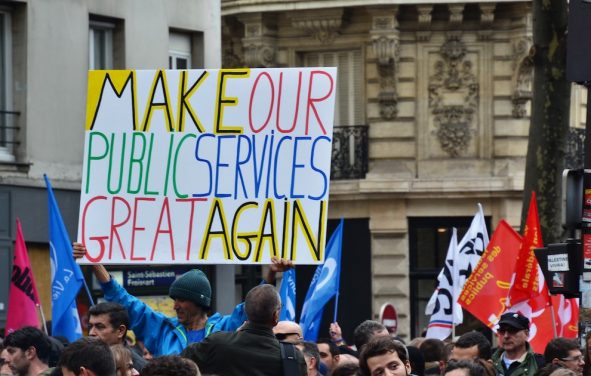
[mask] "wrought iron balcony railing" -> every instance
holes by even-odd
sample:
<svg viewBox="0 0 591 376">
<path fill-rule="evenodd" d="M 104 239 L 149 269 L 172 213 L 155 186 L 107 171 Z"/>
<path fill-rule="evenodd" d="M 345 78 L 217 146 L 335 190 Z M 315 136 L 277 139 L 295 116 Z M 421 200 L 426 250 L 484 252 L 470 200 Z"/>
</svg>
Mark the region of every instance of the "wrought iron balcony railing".
<svg viewBox="0 0 591 376">
<path fill-rule="evenodd" d="M 20 115 L 20 112 L 16 111 L 12 111 L 0 109 L 0 147 L 3 147 L 12 149 L 13 145 L 18 145 L 19 143 L 14 136 L 16 131 L 19 127 L 14 125 L 15 123 L 14 118 Z"/>
<path fill-rule="evenodd" d="M 368 169 L 368 129 L 366 125 L 357 125 L 353 126 L 334 126 L 333 131 L 331 177 L 332 180 L 356 179 L 364 179 Z"/>
</svg>

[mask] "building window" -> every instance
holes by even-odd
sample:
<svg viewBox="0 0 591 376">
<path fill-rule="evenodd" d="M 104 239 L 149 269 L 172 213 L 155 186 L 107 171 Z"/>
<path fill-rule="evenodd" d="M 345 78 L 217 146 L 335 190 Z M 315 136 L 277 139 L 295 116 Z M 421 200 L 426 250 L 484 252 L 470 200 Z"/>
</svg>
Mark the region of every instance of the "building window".
<svg viewBox="0 0 591 376">
<path fill-rule="evenodd" d="M 170 32 L 169 41 L 169 69 L 190 69 L 192 66 L 191 62 L 192 60 L 192 50 L 191 35 L 187 33 L 174 32 Z"/>
<path fill-rule="evenodd" d="M 335 115 L 334 122 L 335 126 L 344 125 L 360 125 L 364 124 L 363 108 L 364 109 L 362 55 L 361 50 L 350 50 L 348 51 L 324 52 L 313 52 L 303 54 L 303 62 L 305 67 L 337 67 L 337 88 L 335 106 Z"/>
<path fill-rule="evenodd" d="M 90 20 L 89 39 L 89 70 L 97 70 L 112 69 L 114 65 L 113 62 L 113 39 L 115 24 L 108 22 Z"/>
<path fill-rule="evenodd" d="M 437 276 L 443 267 L 452 233 L 452 228 L 456 226 L 458 243 L 462 238 L 470 225 L 473 217 L 430 217 L 418 218 L 409 218 L 409 262 L 411 318 L 411 338 L 421 336 L 428 325 L 431 316 L 425 315 L 425 309 L 428 301 L 437 287 Z M 473 329 L 485 330 L 484 324 L 481 323 L 468 312 L 464 310 L 464 323 L 456 329 L 456 336 Z M 486 217 L 485 221 L 488 229 L 490 227 L 490 218 Z"/>
<path fill-rule="evenodd" d="M 11 14 L 6 11 L 0 10 L 0 161 L 13 161 L 14 159 L 15 123 L 15 119 L 18 114 L 12 107 L 12 56 Z"/>
</svg>

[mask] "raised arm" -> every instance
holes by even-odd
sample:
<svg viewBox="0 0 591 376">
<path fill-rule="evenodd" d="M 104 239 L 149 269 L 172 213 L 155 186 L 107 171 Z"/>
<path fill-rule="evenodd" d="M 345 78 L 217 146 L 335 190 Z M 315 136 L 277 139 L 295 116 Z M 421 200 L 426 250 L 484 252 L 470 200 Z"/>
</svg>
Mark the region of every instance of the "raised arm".
<svg viewBox="0 0 591 376">
<path fill-rule="evenodd" d="M 92 269 L 95 276 L 99 282 L 104 283 L 109 282 L 111 278 L 108 272 L 105 267 L 101 264 L 93 264 Z M 87 250 L 85 246 L 81 243 L 73 242 L 73 255 L 75 259 L 80 259 L 86 254 Z"/>
</svg>

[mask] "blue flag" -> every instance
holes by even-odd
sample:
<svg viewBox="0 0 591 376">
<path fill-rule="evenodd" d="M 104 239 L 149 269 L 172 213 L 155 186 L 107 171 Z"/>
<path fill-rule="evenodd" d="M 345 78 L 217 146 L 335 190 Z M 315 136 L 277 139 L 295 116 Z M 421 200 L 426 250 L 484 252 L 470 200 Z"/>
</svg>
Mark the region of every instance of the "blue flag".
<svg viewBox="0 0 591 376">
<path fill-rule="evenodd" d="M 46 175 L 44 176 L 48 192 L 49 228 L 51 269 L 52 273 L 52 336 L 65 336 L 71 343 L 82 336 L 82 332 L 79 317 L 76 306 L 76 298 L 80 289 L 84 283 L 84 278 L 79 266 L 73 258 L 73 252 L 69 237 L 64 224 L 50 183 Z"/>
<path fill-rule="evenodd" d="M 296 278 L 295 269 L 290 269 L 283 273 L 283 277 L 280 288 L 279 292 L 282 304 L 282 308 L 280 314 L 280 321 L 295 321 L 296 317 L 295 313 L 296 299 Z"/>
<path fill-rule="evenodd" d="M 331 298 L 338 294 L 340 279 L 341 251 L 342 245 L 343 219 L 340 223 L 331 237 L 326 248 L 326 254 L 324 263 L 318 266 L 312 280 L 305 299 L 300 318 L 300 325 L 302 328 L 305 341 L 316 341 L 318 337 L 318 333 L 321 322 L 324 307 Z"/>
</svg>

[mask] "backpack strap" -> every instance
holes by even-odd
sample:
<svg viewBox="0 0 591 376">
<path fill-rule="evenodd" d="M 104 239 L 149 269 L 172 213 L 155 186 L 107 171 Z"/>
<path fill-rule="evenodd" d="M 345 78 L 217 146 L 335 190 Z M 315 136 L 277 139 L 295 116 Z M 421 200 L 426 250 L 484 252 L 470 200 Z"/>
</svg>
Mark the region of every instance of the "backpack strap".
<svg viewBox="0 0 591 376">
<path fill-rule="evenodd" d="M 298 376 L 299 370 L 298 363 L 296 357 L 296 348 L 292 343 L 280 342 L 281 355 L 283 366 L 283 376 Z"/>
</svg>

